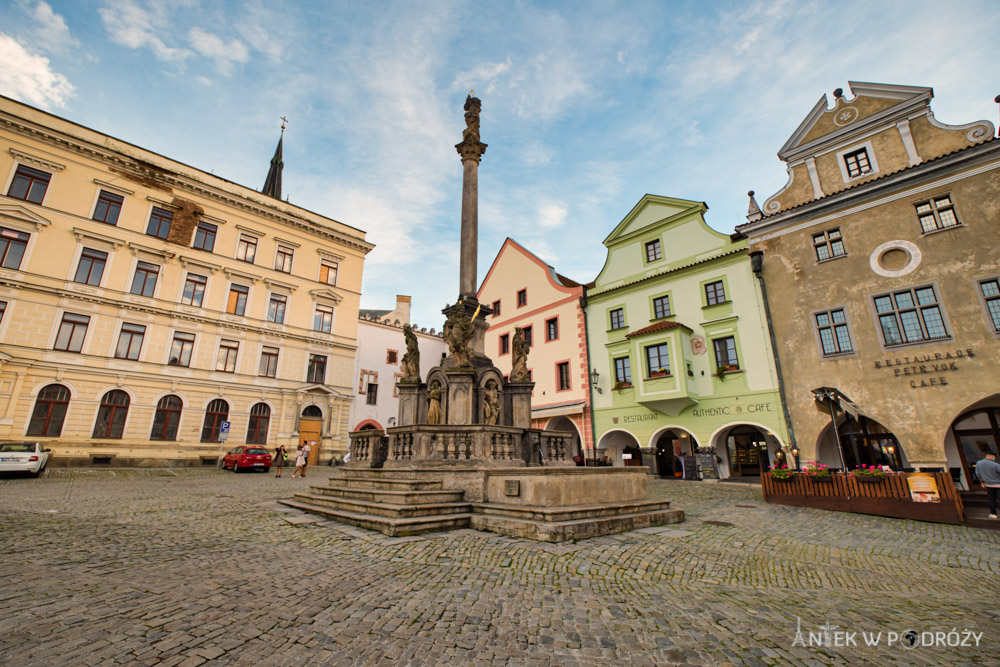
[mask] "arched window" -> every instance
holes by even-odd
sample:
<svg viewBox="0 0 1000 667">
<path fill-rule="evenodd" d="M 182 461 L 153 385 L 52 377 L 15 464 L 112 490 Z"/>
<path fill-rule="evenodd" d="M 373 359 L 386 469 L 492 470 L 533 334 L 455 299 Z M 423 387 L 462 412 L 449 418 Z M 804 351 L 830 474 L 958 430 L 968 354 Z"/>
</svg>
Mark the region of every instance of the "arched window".
<svg viewBox="0 0 1000 667">
<path fill-rule="evenodd" d="M 106 393 L 102 398 L 93 434 L 93 438 L 109 438 L 118 439 L 122 438 L 130 401 L 128 394 L 120 390 L 113 390 Z"/>
<path fill-rule="evenodd" d="M 160 399 L 157 404 L 150 440 L 176 440 L 179 421 L 183 405 L 181 399 L 174 395 L 169 395 Z"/>
<path fill-rule="evenodd" d="M 307 406 L 302 412 L 300 416 L 307 418 L 315 418 L 322 419 L 322 411 L 318 407 L 314 405 Z"/>
<path fill-rule="evenodd" d="M 268 405 L 264 403 L 257 403 L 251 409 L 246 440 L 246 444 L 267 444 L 267 436 L 269 423 L 270 409 Z"/>
<path fill-rule="evenodd" d="M 224 399 L 215 399 L 208 405 L 203 426 L 201 442 L 220 442 L 219 435 L 222 422 L 228 420 L 229 405 Z"/>
<path fill-rule="evenodd" d="M 31 417 L 27 431 L 27 435 L 44 436 L 60 436 L 70 398 L 70 392 L 64 385 L 54 384 L 45 387 L 39 392 L 34 410 Z"/>
</svg>

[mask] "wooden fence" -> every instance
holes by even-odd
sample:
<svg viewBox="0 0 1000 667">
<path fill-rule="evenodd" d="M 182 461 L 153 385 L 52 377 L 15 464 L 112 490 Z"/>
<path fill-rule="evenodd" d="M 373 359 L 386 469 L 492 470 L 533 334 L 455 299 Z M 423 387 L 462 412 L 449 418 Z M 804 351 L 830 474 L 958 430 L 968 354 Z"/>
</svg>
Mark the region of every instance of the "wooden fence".
<svg viewBox="0 0 1000 667">
<path fill-rule="evenodd" d="M 797 474 L 787 480 L 774 479 L 770 473 L 762 475 L 762 487 L 765 500 L 770 503 L 909 519 L 940 523 L 959 524 L 964 522 L 964 510 L 961 499 L 949 473 L 922 473 L 934 476 L 941 502 L 913 502 L 907 480 L 909 473 L 889 473 L 877 482 L 862 481 L 852 474 L 832 473 L 826 482 L 804 474 Z"/>
</svg>

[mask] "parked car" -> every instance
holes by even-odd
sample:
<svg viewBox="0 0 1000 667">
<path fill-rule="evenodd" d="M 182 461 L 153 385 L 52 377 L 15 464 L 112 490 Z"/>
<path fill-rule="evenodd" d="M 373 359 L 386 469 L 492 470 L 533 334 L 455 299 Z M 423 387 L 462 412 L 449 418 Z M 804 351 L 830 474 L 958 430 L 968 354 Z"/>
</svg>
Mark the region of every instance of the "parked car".
<svg viewBox="0 0 1000 667">
<path fill-rule="evenodd" d="M 259 446 L 251 446 L 241 445 L 227 452 L 223 460 L 223 468 L 227 469 L 231 469 L 235 472 L 239 472 L 242 470 L 261 470 L 266 473 L 270 470 L 271 462 L 271 456 L 267 449 Z"/>
<path fill-rule="evenodd" d="M 0 443 L 0 472 L 26 472 L 35 477 L 39 476 L 47 464 L 49 448 L 43 448 L 39 442 L 19 442 L 15 443 Z"/>
</svg>

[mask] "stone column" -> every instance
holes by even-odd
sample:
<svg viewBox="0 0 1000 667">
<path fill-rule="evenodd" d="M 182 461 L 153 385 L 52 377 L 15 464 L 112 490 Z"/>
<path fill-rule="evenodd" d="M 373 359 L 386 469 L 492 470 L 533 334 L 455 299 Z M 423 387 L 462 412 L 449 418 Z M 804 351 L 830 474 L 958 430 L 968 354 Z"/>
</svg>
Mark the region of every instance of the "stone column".
<svg viewBox="0 0 1000 667">
<path fill-rule="evenodd" d="M 463 133 L 463 141 L 455 146 L 463 162 L 463 181 L 461 223 L 460 286 L 459 294 L 461 299 L 475 299 L 477 284 L 478 204 L 478 165 L 488 145 L 481 142 L 479 132 L 479 116 L 481 108 L 481 101 L 470 94 L 465 101 L 465 119 L 467 126 Z"/>
</svg>

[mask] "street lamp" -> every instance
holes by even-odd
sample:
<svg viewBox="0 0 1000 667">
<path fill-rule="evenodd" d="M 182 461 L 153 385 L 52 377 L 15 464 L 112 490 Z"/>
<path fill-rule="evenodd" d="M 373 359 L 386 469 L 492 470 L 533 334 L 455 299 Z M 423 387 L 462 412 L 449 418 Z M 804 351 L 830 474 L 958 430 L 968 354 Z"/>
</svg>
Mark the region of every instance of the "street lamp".
<svg viewBox="0 0 1000 667">
<path fill-rule="evenodd" d="M 603 393 L 601 388 L 598 385 L 599 377 L 599 373 L 595 367 L 590 374 L 590 380 L 592 388 L 596 390 L 599 394 Z"/>
<path fill-rule="evenodd" d="M 795 466 L 795 470 L 798 471 L 800 466 L 799 463 L 799 457 L 800 451 L 797 446 L 793 446 L 790 451 L 793 457 Z"/>
</svg>

